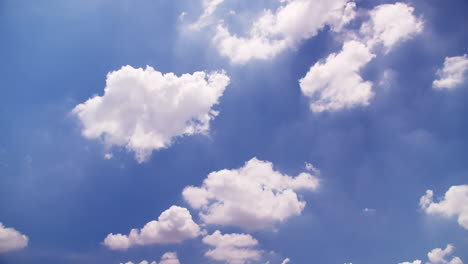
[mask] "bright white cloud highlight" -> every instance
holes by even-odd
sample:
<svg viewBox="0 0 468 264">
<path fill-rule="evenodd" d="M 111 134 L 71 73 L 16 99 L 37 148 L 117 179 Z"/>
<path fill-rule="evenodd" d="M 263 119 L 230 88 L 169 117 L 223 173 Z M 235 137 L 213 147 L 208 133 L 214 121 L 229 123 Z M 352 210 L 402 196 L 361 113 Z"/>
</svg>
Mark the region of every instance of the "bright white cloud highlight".
<svg viewBox="0 0 468 264">
<path fill-rule="evenodd" d="M 451 186 L 448 191 L 445 193 L 445 197 L 438 203 L 433 201 L 433 190 L 427 190 L 425 195 L 420 198 L 420 205 L 424 212 L 428 214 L 436 214 L 451 218 L 457 216 L 458 224 L 468 231 L 468 185 Z"/>
<path fill-rule="evenodd" d="M 396 3 L 394 4 L 387 4 L 379 5 L 369 12 L 370 19 L 361 26 L 360 33 L 364 35 L 364 40 L 369 47 L 373 47 L 375 45 L 383 45 L 386 51 L 389 51 L 393 46 L 402 41 L 409 39 L 423 30 L 423 22 L 413 14 L 414 12 L 414 8 L 404 3 Z"/>
<path fill-rule="evenodd" d="M 203 239 L 203 243 L 215 247 L 215 248 L 210 250 L 205 253 L 205 256 L 218 261 L 224 261 L 229 264 L 243 264 L 252 261 L 260 260 L 263 252 L 252 248 L 258 245 L 258 241 L 250 235 L 246 234 L 223 234 L 219 231 L 215 231 L 212 235 L 205 236 Z"/>
<path fill-rule="evenodd" d="M 457 87 L 465 82 L 468 69 L 468 55 L 466 54 L 462 56 L 446 57 L 445 59 L 443 68 L 438 70 L 437 73 L 438 79 L 433 81 L 433 88 L 440 89 L 452 89 Z"/>
<path fill-rule="evenodd" d="M 159 216 L 158 221 L 154 220 L 148 223 L 141 229 L 132 229 L 128 235 L 116 234 L 109 234 L 102 243 L 109 248 L 115 250 L 124 250 L 137 245 L 161 244 L 174 243 L 179 243 L 185 240 L 194 238 L 200 235 L 200 228 L 192 219 L 190 212 L 185 208 L 174 206 L 165 211 Z"/>
<path fill-rule="evenodd" d="M 453 245 L 450 244 L 449 243 L 445 249 L 437 248 L 428 253 L 428 258 L 431 263 L 429 264 L 463 264 L 463 263 L 460 258 L 457 257 L 453 257 L 450 261 L 446 260 L 447 256 L 450 256 L 453 252 L 455 248 Z"/>
<path fill-rule="evenodd" d="M 282 264 L 285 264 L 290 263 L 290 259 L 288 258 L 287 258 L 283 260 Z"/>
<path fill-rule="evenodd" d="M 310 107 L 313 112 L 334 111 L 357 106 L 364 106 L 368 105 L 370 100 L 373 96 L 372 83 L 368 81 L 364 81 L 359 74 L 359 70 L 375 57 L 364 44 L 356 41 L 349 41 L 344 44 L 341 52 L 332 54 L 323 62 L 318 62 L 312 66 L 306 76 L 299 80 L 301 90 L 305 96 L 312 98 Z"/>
<path fill-rule="evenodd" d="M 369 105 L 370 101 L 374 94 L 372 89 L 373 83 L 369 81 L 364 81 L 359 72 L 377 55 L 372 52 L 382 45 L 386 53 L 399 42 L 408 39 L 422 31 L 423 23 L 413 15 L 414 8 L 403 3 L 379 5 L 369 12 L 369 20 L 364 23 L 357 34 L 349 34 L 350 40 L 345 41 L 340 52 L 329 55 L 326 60 L 314 64 L 303 78 L 299 80 L 302 93 L 310 99 L 310 108 L 313 112 L 334 111 Z"/>
<path fill-rule="evenodd" d="M 162 256 L 159 264 L 180 264 L 179 260 L 178 259 L 177 254 L 174 252 L 167 252 Z"/>
<path fill-rule="evenodd" d="M 421 260 L 416 260 L 412 262 L 404 262 L 398 264 L 421 264 L 422 263 Z"/>
<path fill-rule="evenodd" d="M 25 235 L 22 234 L 13 228 L 11 228 L 5 227 L 0 221 L 0 253 L 4 253 L 7 252 L 24 248 L 28 245 L 29 238 Z"/>
<path fill-rule="evenodd" d="M 218 6 L 224 2 L 224 0 L 203 0 L 203 6 L 204 10 L 202 15 L 199 17 L 197 21 L 192 24 L 189 25 L 189 28 L 193 30 L 198 30 L 212 23 L 213 18 L 212 16 L 213 14 L 216 10 Z"/>
<path fill-rule="evenodd" d="M 299 200 L 296 190 L 317 190 L 320 181 L 314 176 L 304 172 L 295 177 L 286 175 L 274 170 L 272 163 L 253 158 L 239 169 L 226 169 L 210 173 L 203 183 L 201 187 L 188 186 L 183 191 L 183 198 L 194 208 L 200 210 L 200 217 L 204 223 L 231 226 L 238 226 L 248 230 L 272 228 L 275 222 L 282 222 L 293 216 L 300 215 L 307 202 Z"/>
<path fill-rule="evenodd" d="M 316 35 L 318 31 L 328 25 L 335 30 L 339 30 L 347 23 L 355 17 L 355 3 L 344 0 L 279 0 L 283 4 L 275 11 L 269 10 L 264 10 L 263 14 L 254 22 L 249 32 L 247 37 L 241 37 L 231 34 L 224 24 L 218 25 L 217 32 L 213 40 L 220 54 L 227 57 L 234 63 L 244 63 L 253 59 L 269 59 L 275 56 L 282 51 L 288 48 L 294 48 L 303 40 L 310 38 Z"/>
<path fill-rule="evenodd" d="M 140 68 L 136 69 L 130 66 L 124 66 L 120 70 L 112 72 L 107 75 L 106 87 L 103 96 L 96 96 L 89 99 L 84 103 L 76 106 L 73 111 L 83 124 L 82 135 L 88 138 L 100 138 L 109 146 L 124 146 L 135 153 L 136 159 L 141 163 L 150 157 L 151 151 L 169 147 L 176 137 L 197 134 L 206 134 L 209 130 L 210 122 L 219 113 L 212 109 L 218 102 L 230 80 L 224 72 L 215 72 L 211 73 L 199 72 L 177 76 L 172 73 L 163 74 L 148 66 L 144 69 Z"/>
</svg>

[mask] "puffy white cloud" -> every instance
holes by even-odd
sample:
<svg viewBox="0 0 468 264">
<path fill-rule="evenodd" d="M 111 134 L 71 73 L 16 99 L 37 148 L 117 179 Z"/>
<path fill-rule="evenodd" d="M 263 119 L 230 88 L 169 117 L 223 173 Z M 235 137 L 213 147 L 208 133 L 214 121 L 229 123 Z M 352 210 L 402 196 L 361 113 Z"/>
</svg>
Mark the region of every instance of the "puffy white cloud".
<svg viewBox="0 0 468 264">
<path fill-rule="evenodd" d="M 232 226 L 238 226 L 248 230 L 272 228 L 275 222 L 282 222 L 292 216 L 300 215 L 306 204 L 298 198 L 296 190 L 317 190 L 320 181 L 314 176 L 308 173 L 301 173 L 295 177 L 288 176 L 274 170 L 272 163 L 253 158 L 239 169 L 223 170 L 211 172 L 200 187 L 189 186 L 184 189 L 183 194 L 184 199 L 194 208 L 200 210 L 200 218 L 204 223 Z"/>
<path fill-rule="evenodd" d="M 425 263 L 428 264 L 463 264 L 462 260 L 458 257 L 454 256 L 449 262 L 446 258 L 451 255 L 455 249 L 454 245 L 448 244 L 446 248 L 445 249 L 437 248 L 430 251 L 427 255 L 429 260 L 430 261 Z M 420 260 L 416 260 L 413 262 L 403 262 L 398 264 L 420 264 L 423 262 Z"/>
<path fill-rule="evenodd" d="M 11 228 L 5 227 L 0 221 L 0 253 L 4 253 L 7 252 L 24 248 L 28 245 L 29 238 L 25 235 L 22 234 L 13 228 Z"/>
<path fill-rule="evenodd" d="M 213 18 L 212 16 L 213 14 L 216 10 L 218 6 L 224 2 L 224 0 L 203 0 L 203 6 L 204 10 L 203 14 L 199 17 L 197 21 L 192 24 L 189 25 L 189 28 L 193 30 L 197 30 L 202 28 L 212 23 Z"/>
<path fill-rule="evenodd" d="M 268 9 L 254 22 L 248 34 L 248 37 L 239 37 L 230 33 L 228 29 L 222 24 L 218 25 L 217 32 L 213 40 L 220 54 L 229 58 L 234 63 L 244 63 L 252 59 L 269 59 L 275 56 L 280 52 L 288 48 L 293 48 L 301 41 L 312 37 L 316 35 L 318 31 L 328 25 L 334 30 L 339 30 L 347 23 L 355 17 L 355 3 L 344 0 L 279 0 L 283 4 L 274 12 Z"/>
<path fill-rule="evenodd" d="M 359 72 L 365 66 L 377 55 L 371 52 L 381 45 L 388 51 L 399 42 L 410 38 L 422 30 L 423 22 L 413 15 L 414 9 L 409 5 L 402 3 L 380 5 L 369 11 L 369 20 L 364 22 L 357 34 L 349 34 L 348 40 L 344 42 L 342 50 L 338 53 L 330 54 L 325 61 L 315 63 L 303 78 L 299 80 L 302 93 L 310 99 L 310 107 L 313 112 L 334 111 L 360 106 L 367 106 L 374 94 L 372 89 L 373 83 L 369 81 L 364 81 Z"/>
<path fill-rule="evenodd" d="M 128 235 L 116 234 L 109 234 L 102 243 L 109 248 L 115 250 L 124 250 L 137 245 L 141 245 L 175 243 L 179 243 L 185 240 L 194 238 L 200 235 L 200 228 L 192 219 L 190 212 L 185 208 L 173 206 L 160 215 L 157 221 L 154 220 L 146 224 L 141 230 L 137 229 L 132 229 Z"/>
<path fill-rule="evenodd" d="M 433 88 L 440 89 L 452 89 L 464 83 L 468 69 L 468 55 L 464 54 L 463 56 L 447 57 L 445 59 L 443 68 L 437 71 L 437 75 L 439 79 L 433 81 Z"/>
<path fill-rule="evenodd" d="M 461 185 L 457 186 L 453 186 L 445 193 L 445 197 L 439 202 L 437 203 L 433 201 L 433 190 L 427 190 L 425 195 L 420 198 L 420 205 L 423 210 L 428 214 L 438 214 L 442 215 L 446 217 L 458 217 L 458 221 L 459 225 L 468 230 L 468 185 Z"/>
<path fill-rule="evenodd" d="M 334 111 L 357 106 L 365 106 L 369 104 L 369 100 L 373 97 L 372 83 L 368 81 L 364 81 L 359 74 L 359 70 L 375 57 L 364 44 L 356 41 L 349 41 L 344 43 L 342 51 L 337 54 L 333 53 L 323 62 L 318 62 L 310 68 L 306 76 L 299 80 L 301 89 L 304 95 L 311 98 L 310 109 L 315 112 L 330 111 Z"/>
<path fill-rule="evenodd" d="M 423 24 L 422 20 L 414 16 L 414 8 L 404 3 L 395 3 L 393 4 L 387 4 L 379 5 L 369 12 L 370 19 L 361 26 L 360 33 L 364 35 L 364 40 L 369 47 L 376 45 L 383 45 L 387 52 L 395 45 L 400 42 L 411 38 L 416 34 L 421 32 L 423 28 Z"/>
<path fill-rule="evenodd" d="M 412 262 L 404 262 L 398 264 L 421 264 L 422 263 L 421 260 L 416 260 Z"/>
<path fill-rule="evenodd" d="M 160 264 L 180 264 L 179 260 L 178 259 L 177 254 L 174 252 L 168 252 L 164 254 L 163 254 L 162 258 L 161 256 Z"/>
<path fill-rule="evenodd" d="M 287 258 L 283 260 L 282 264 L 286 264 L 290 262 L 290 260 L 291 259 Z"/>
<path fill-rule="evenodd" d="M 223 234 L 219 231 L 215 231 L 212 235 L 205 236 L 203 239 L 203 242 L 208 245 L 215 247 L 215 248 L 208 251 L 204 255 L 208 257 L 218 261 L 225 261 L 229 264 L 243 264 L 249 261 L 255 261 L 260 260 L 263 252 L 252 248 L 258 245 L 258 241 L 250 235 L 246 234 Z"/>
<path fill-rule="evenodd" d="M 130 66 L 124 66 L 120 70 L 112 72 L 107 75 L 106 87 L 103 96 L 95 96 L 83 103 L 76 106 L 73 111 L 81 121 L 83 126 L 82 134 L 88 138 L 101 138 L 109 146 L 123 146 L 134 152 L 138 161 L 143 162 L 149 157 L 152 151 L 169 147 L 172 143 L 173 139 L 179 136 L 208 133 L 211 121 L 219 113 L 211 108 L 218 102 L 230 80 L 224 72 L 215 72 L 211 73 L 199 72 L 177 76 L 172 73 L 163 74 L 148 66 L 144 69 L 140 68 L 136 69 Z"/>
<path fill-rule="evenodd" d="M 457 257 L 453 257 L 450 261 L 446 260 L 446 257 L 452 254 L 455 248 L 453 245 L 450 244 L 449 243 L 445 249 L 437 248 L 428 253 L 428 258 L 431 263 L 429 264 L 463 264 L 463 263 L 460 258 Z"/>
</svg>

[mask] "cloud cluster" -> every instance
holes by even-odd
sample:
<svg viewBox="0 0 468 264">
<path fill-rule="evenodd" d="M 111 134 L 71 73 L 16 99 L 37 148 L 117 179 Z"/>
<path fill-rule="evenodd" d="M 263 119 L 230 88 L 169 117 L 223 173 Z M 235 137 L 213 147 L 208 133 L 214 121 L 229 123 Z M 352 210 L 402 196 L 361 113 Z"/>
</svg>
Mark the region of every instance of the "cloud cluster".
<svg viewBox="0 0 468 264">
<path fill-rule="evenodd" d="M 174 252 L 168 252 L 164 254 L 163 255 L 159 263 L 160 264 L 180 264 L 176 253 Z M 139 263 L 140 264 L 157 264 L 156 260 L 151 262 L 144 260 Z M 122 263 L 120 264 L 134 264 L 133 262 L 129 261 L 130 262 Z"/>
<path fill-rule="evenodd" d="M 200 236 L 200 228 L 192 219 L 190 212 L 185 208 L 173 206 L 160 215 L 157 221 L 155 220 L 148 223 L 141 229 L 132 229 L 128 235 L 116 234 L 109 234 L 102 243 L 109 248 L 115 250 L 124 250 L 137 245 L 161 244 L 174 243 L 179 243 L 185 240 L 194 238 Z"/>
<path fill-rule="evenodd" d="M 252 248 L 258 245 L 258 241 L 250 235 L 246 234 L 223 234 L 219 231 L 215 231 L 212 235 L 205 236 L 203 239 L 203 243 L 215 247 L 214 249 L 211 249 L 205 253 L 205 256 L 218 261 L 224 261 L 229 264 L 243 264 L 249 261 L 255 261 L 260 260 L 263 252 Z"/>
<path fill-rule="evenodd" d="M 77 106 L 73 109 L 73 113 L 79 118 L 83 126 L 82 134 L 88 138 L 101 138 L 109 146 L 124 146 L 135 153 L 136 159 L 141 163 L 150 157 L 151 151 L 169 147 L 175 137 L 197 134 L 203 134 L 209 132 L 210 122 L 219 113 L 212 109 L 218 102 L 230 80 L 224 72 L 215 72 L 211 73 L 199 72 L 177 76 L 172 73 L 163 74 L 148 66 L 144 69 L 125 66 L 119 70 L 107 74 L 106 86 L 103 96 L 96 96 Z"/>
<path fill-rule="evenodd" d="M 314 64 L 303 78 L 299 80 L 302 93 L 310 99 L 310 107 L 313 112 L 334 111 L 360 106 L 367 106 L 374 93 L 372 89 L 373 83 L 369 81 L 364 81 L 360 74 L 361 69 L 377 56 L 374 52 L 383 46 L 385 53 L 392 49 L 398 43 L 409 38 L 422 31 L 423 22 L 413 15 L 414 8 L 404 3 L 379 5 L 369 12 L 369 19 L 361 25 L 360 32 L 349 34 L 350 40 L 345 41 L 340 52 L 329 55 L 326 60 Z"/>
<path fill-rule="evenodd" d="M 28 245 L 29 238 L 25 235 L 22 234 L 13 228 L 9 228 L 4 226 L 0 221 L 0 253 L 4 253 L 7 252 L 24 248 Z"/>
<path fill-rule="evenodd" d="M 463 264 L 462 260 L 458 257 L 454 256 L 451 260 L 447 260 L 447 257 L 451 255 L 455 249 L 454 245 L 448 244 L 446 248 L 445 249 L 437 248 L 434 249 L 430 251 L 427 255 L 429 260 L 430 261 L 425 263 L 428 264 Z M 423 262 L 420 260 L 416 260 L 412 262 L 404 262 L 398 264 L 420 264 Z"/>
<path fill-rule="evenodd" d="M 439 79 L 433 81 L 433 88 L 438 89 L 452 89 L 457 87 L 465 82 L 468 69 L 468 54 L 464 54 L 463 56 L 447 57 L 445 59 L 443 67 L 437 71 L 437 75 Z"/>
<path fill-rule="evenodd" d="M 445 197 L 438 203 L 433 201 L 433 190 L 427 190 L 425 195 L 420 198 L 420 205 L 424 212 L 428 214 L 436 214 L 441 215 L 447 217 L 457 217 L 458 222 L 464 229 L 468 230 L 468 185 L 459 185 L 450 187 L 448 191 L 445 193 Z"/>
<path fill-rule="evenodd" d="M 248 230 L 272 228 L 275 222 L 282 222 L 292 216 L 300 215 L 307 202 L 299 200 L 296 190 L 317 190 L 320 181 L 314 176 L 304 172 L 295 177 L 288 176 L 274 170 L 272 163 L 253 158 L 240 168 L 230 170 L 226 169 L 210 173 L 203 183 L 201 187 L 188 186 L 183 191 L 183 196 L 193 209 L 200 209 L 200 217 L 205 223 L 229 226 L 238 226 Z"/>
<path fill-rule="evenodd" d="M 310 38 L 316 35 L 318 31 L 328 25 L 334 30 L 338 30 L 355 17 L 355 3 L 344 0 L 279 0 L 282 4 L 277 10 L 273 11 L 269 9 L 265 10 L 261 15 L 253 24 L 248 33 L 248 37 L 241 37 L 231 34 L 225 25 L 219 24 L 213 40 L 220 54 L 229 58 L 232 63 L 244 63 L 254 59 L 269 59 L 275 56 L 282 51 L 288 48 L 293 48 L 303 40 Z"/>
</svg>

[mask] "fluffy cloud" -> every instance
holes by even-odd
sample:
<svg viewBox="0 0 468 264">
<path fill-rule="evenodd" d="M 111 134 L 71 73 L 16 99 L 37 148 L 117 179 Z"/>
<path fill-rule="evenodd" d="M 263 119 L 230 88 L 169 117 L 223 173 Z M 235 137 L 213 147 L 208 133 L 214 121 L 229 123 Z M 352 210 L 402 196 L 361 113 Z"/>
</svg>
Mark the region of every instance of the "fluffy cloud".
<svg viewBox="0 0 468 264">
<path fill-rule="evenodd" d="M 88 138 L 101 138 L 109 146 L 124 146 L 135 153 L 136 159 L 140 162 L 145 161 L 150 155 L 152 151 L 169 147 L 172 143 L 173 139 L 179 136 L 208 133 L 210 121 L 219 113 L 212 109 L 218 102 L 230 80 L 224 72 L 215 72 L 211 73 L 199 72 L 177 76 L 172 73 L 163 74 L 148 66 L 144 69 L 125 66 L 119 70 L 112 72 L 107 75 L 106 87 L 103 96 L 96 96 L 77 106 L 72 111 L 81 120 L 83 127 L 82 134 Z"/>
<path fill-rule="evenodd" d="M 219 231 L 215 231 L 212 235 L 205 236 L 203 239 L 203 243 L 215 247 L 215 248 L 208 251 L 204 255 L 208 257 L 218 261 L 224 261 L 229 264 L 243 264 L 249 261 L 255 261 L 260 260 L 262 255 L 262 251 L 258 250 L 252 248 L 258 245 L 258 241 L 250 235 L 246 234 L 223 234 Z"/>
<path fill-rule="evenodd" d="M 299 80 L 302 93 L 310 99 L 310 107 L 313 112 L 334 111 L 360 106 L 367 106 L 374 94 L 372 87 L 372 82 L 364 81 L 359 72 L 365 66 L 377 55 L 372 52 L 382 45 L 387 53 L 396 44 L 411 37 L 422 30 L 423 22 L 413 15 L 414 9 L 405 3 L 379 5 L 369 12 L 369 20 L 364 22 L 358 33 L 350 33 L 346 42 L 344 42 L 342 50 L 338 53 L 331 54 L 325 61 L 315 63 L 304 77 Z"/>
<path fill-rule="evenodd" d="M 433 81 L 433 88 L 440 89 L 444 88 L 449 89 L 455 88 L 465 82 L 466 77 L 466 73 L 468 70 L 468 55 L 466 54 L 462 56 L 446 57 L 445 59 L 443 68 L 438 70 L 437 73 L 438 79 Z"/>
<path fill-rule="evenodd" d="M 450 261 L 446 260 L 446 257 L 452 254 L 455 248 L 453 245 L 450 244 L 449 243 L 445 249 L 437 248 L 428 253 L 428 258 L 430 262 L 430 264 L 463 264 L 463 263 L 460 258 L 456 257 L 453 257 Z"/>
<path fill-rule="evenodd" d="M 425 263 L 428 264 L 463 264 L 462 260 L 458 257 L 454 257 L 449 261 L 448 262 L 447 257 L 451 255 L 456 247 L 450 244 L 449 243 L 445 249 L 437 248 L 430 251 L 427 255 L 429 260 L 430 261 Z M 416 260 L 413 262 L 403 262 L 398 264 L 420 264 L 423 262 L 420 260 Z"/>
<path fill-rule="evenodd" d="M 9 228 L 5 227 L 0 221 L 0 253 L 3 253 L 19 249 L 25 248 L 28 244 L 29 240 L 27 236 L 22 234 L 13 228 Z"/>
<path fill-rule="evenodd" d="M 372 87 L 372 83 L 368 81 L 364 81 L 359 74 L 360 69 L 375 57 L 364 44 L 356 41 L 349 41 L 344 44 L 342 51 L 337 54 L 333 53 L 323 62 L 318 62 L 310 68 L 306 76 L 299 80 L 301 89 L 304 95 L 313 99 L 310 105 L 311 110 L 315 112 L 330 111 L 357 106 L 367 106 L 373 95 Z"/>
<path fill-rule="evenodd" d="M 286 264 L 290 262 L 290 260 L 291 259 L 287 258 L 283 260 L 282 264 Z"/>
<path fill-rule="evenodd" d="M 301 41 L 312 37 L 316 35 L 318 31 L 328 25 L 335 30 L 340 30 L 347 23 L 355 17 L 355 3 L 344 0 L 279 0 L 283 4 L 274 12 L 271 10 L 264 10 L 263 14 L 254 22 L 248 34 L 248 37 L 239 37 L 230 33 L 226 26 L 222 25 L 218 25 L 217 32 L 213 40 L 220 54 L 229 58 L 234 63 L 244 63 L 252 59 L 269 59 L 275 56 L 280 52 L 288 48 L 293 48 Z"/>
<path fill-rule="evenodd" d="M 433 201 L 433 190 L 427 190 L 425 195 L 420 198 L 420 205 L 423 210 L 428 214 L 437 214 L 442 215 L 446 217 L 457 217 L 459 225 L 468 230 L 468 185 L 451 186 L 445 194 L 445 197 L 438 203 Z"/>
<path fill-rule="evenodd" d="M 230 170 L 226 169 L 210 173 L 203 183 L 201 187 L 188 186 L 183 190 L 183 197 L 192 207 L 200 210 L 200 218 L 206 223 L 233 226 L 239 226 L 247 230 L 272 228 L 275 222 L 282 222 L 292 216 L 300 215 L 307 202 L 299 200 L 296 190 L 316 190 L 319 185 L 319 179 L 308 173 L 302 173 L 295 177 L 288 176 L 274 170 L 272 163 L 253 158 L 239 169 Z"/>
<path fill-rule="evenodd" d="M 200 228 L 192 219 L 190 212 L 185 208 L 174 206 L 165 211 L 159 216 L 158 221 L 154 220 L 148 223 L 140 230 L 136 229 L 132 229 L 128 235 L 116 234 L 109 234 L 102 243 L 109 248 L 115 250 L 124 250 L 136 245 L 141 245 L 173 243 L 179 243 L 185 240 L 197 237 L 200 233 Z"/>
<path fill-rule="evenodd" d="M 423 30 L 423 21 L 413 15 L 414 8 L 404 3 L 396 3 L 394 4 L 387 4 L 379 5 L 369 12 L 370 19 L 362 25 L 360 32 L 363 36 L 363 40 L 366 42 L 367 46 L 372 47 L 376 45 L 383 45 L 387 52 L 388 51 L 399 42 L 409 39 Z"/>
<path fill-rule="evenodd" d="M 179 260 L 178 259 L 177 254 L 174 252 L 167 252 L 161 257 L 160 264 L 180 264 Z"/>
</svg>

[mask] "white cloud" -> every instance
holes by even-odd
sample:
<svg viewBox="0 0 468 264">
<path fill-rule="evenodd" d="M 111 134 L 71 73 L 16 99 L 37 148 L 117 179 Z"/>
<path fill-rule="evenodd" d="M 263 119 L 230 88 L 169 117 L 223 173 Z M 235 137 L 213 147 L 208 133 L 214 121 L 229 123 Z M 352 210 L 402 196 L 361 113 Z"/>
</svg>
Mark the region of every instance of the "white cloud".
<svg viewBox="0 0 468 264">
<path fill-rule="evenodd" d="M 146 224 L 141 230 L 137 229 L 132 229 L 128 235 L 116 234 L 109 234 L 102 243 L 109 248 L 115 250 L 124 250 L 137 245 L 161 244 L 174 243 L 179 243 L 185 240 L 194 238 L 200 235 L 200 228 L 192 219 L 190 212 L 185 208 L 174 206 L 165 211 L 159 216 L 158 221 L 154 220 Z"/>
<path fill-rule="evenodd" d="M 225 261 L 229 264 L 243 264 L 249 261 L 255 261 L 260 260 L 263 252 L 252 248 L 258 245 L 258 241 L 250 235 L 246 234 L 223 234 L 219 231 L 215 231 L 212 235 L 205 236 L 203 239 L 203 243 L 215 247 L 215 248 L 208 251 L 204 255 L 208 257 L 218 261 Z"/>
<path fill-rule="evenodd" d="M 458 217 L 458 221 L 459 225 L 468 230 L 468 185 L 461 185 L 457 186 L 453 186 L 445 193 L 445 197 L 438 203 L 433 201 L 433 190 L 427 190 L 425 195 L 420 198 L 420 205 L 423 210 L 428 214 L 437 214 L 442 215 L 446 217 Z"/>
<path fill-rule="evenodd" d="M 28 245 L 29 238 L 25 235 L 22 234 L 13 228 L 9 228 L 5 227 L 0 221 L 0 253 L 4 253 L 7 252 L 24 248 Z"/>
<path fill-rule="evenodd" d="M 104 155 L 104 159 L 108 160 L 112 159 L 113 155 L 112 153 L 105 153 Z"/>
<path fill-rule="evenodd" d="M 272 163 L 253 158 L 239 169 L 226 169 L 210 173 L 203 183 L 201 187 L 188 186 L 183 191 L 183 198 L 194 208 L 200 210 L 200 217 L 203 222 L 210 224 L 216 224 L 230 226 L 238 226 L 248 230 L 272 228 L 275 222 L 282 222 L 292 216 L 300 215 L 307 202 L 299 200 L 296 190 L 317 190 L 320 181 L 314 176 L 308 173 L 302 173 L 295 177 L 288 176 L 274 170 Z"/>
<path fill-rule="evenodd" d="M 429 260 L 430 261 L 425 263 L 428 264 L 463 264 L 462 260 L 458 257 L 454 256 L 449 262 L 446 258 L 451 255 L 455 249 L 454 245 L 448 244 L 446 248 L 445 249 L 437 248 L 430 251 L 427 255 Z M 403 262 L 398 264 L 420 264 L 423 262 L 420 260 L 416 260 L 413 262 Z"/>
<path fill-rule="evenodd" d="M 174 139 L 179 136 L 208 133 L 211 121 L 219 113 L 211 108 L 218 102 L 230 80 L 224 72 L 215 72 L 208 74 L 204 72 L 196 72 L 192 74 L 184 74 L 179 77 L 171 73 L 163 74 L 148 66 L 144 69 L 125 66 L 119 70 L 112 72 L 107 75 L 106 87 L 103 96 L 96 96 L 76 106 L 73 110 L 83 124 L 82 134 L 88 138 L 101 138 L 109 146 L 124 146 L 135 153 L 136 159 L 140 162 L 145 161 L 150 155 L 152 151 L 169 147 Z"/>
<path fill-rule="evenodd" d="M 349 41 L 344 43 L 342 51 L 337 54 L 333 53 L 323 62 L 318 62 L 311 67 L 306 76 L 299 80 L 300 86 L 303 94 L 311 99 L 310 109 L 315 112 L 330 111 L 334 111 L 357 106 L 365 106 L 369 104 L 369 100 L 373 97 L 372 83 L 368 81 L 364 81 L 359 74 L 359 70 L 375 57 L 364 44 L 356 41 Z"/>
<path fill-rule="evenodd" d="M 275 56 L 282 51 L 288 48 L 294 48 L 302 41 L 316 35 L 318 31 L 328 25 L 334 30 L 340 30 L 347 23 L 355 17 L 355 3 L 344 0 L 279 0 L 283 4 L 275 11 L 269 10 L 264 10 L 263 14 L 254 22 L 248 34 L 248 37 L 240 37 L 231 34 L 227 28 L 223 24 L 218 25 L 217 32 L 213 40 L 220 54 L 227 57 L 234 63 L 244 63 L 254 59 L 269 59 Z"/>
<path fill-rule="evenodd" d="M 325 61 L 315 63 L 306 75 L 299 82 L 303 94 L 310 98 L 310 107 L 313 112 L 336 111 L 361 106 L 367 106 L 374 94 L 372 89 L 373 83 L 369 81 L 364 81 L 359 72 L 365 66 L 377 55 L 371 52 L 381 45 L 388 51 L 399 42 L 410 38 L 417 33 L 422 31 L 423 23 L 413 15 L 414 9 L 409 5 L 401 3 L 379 5 L 369 12 L 369 20 L 364 22 L 358 34 L 349 33 L 348 40 L 344 42 L 342 50 L 338 53 L 330 54 Z"/>
<path fill-rule="evenodd" d="M 404 262 L 398 264 L 421 264 L 422 263 L 421 260 L 416 260 L 412 262 Z"/>
<path fill-rule="evenodd" d="M 396 3 L 392 4 L 387 4 L 379 5 L 369 12 L 370 19 L 361 26 L 360 33 L 364 35 L 364 40 L 369 47 L 372 47 L 376 45 L 383 45 L 386 51 L 388 51 L 399 42 L 409 39 L 416 34 L 421 32 L 423 28 L 423 21 L 413 15 L 414 8 L 404 3 Z"/>
<path fill-rule="evenodd" d="M 189 28 L 193 30 L 198 30 L 206 26 L 207 26 L 213 22 L 213 18 L 212 16 L 213 14 L 216 10 L 218 6 L 224 2 L 224 0 L 203 0 L 203 6 L 204 10 L 202 15 L 199 17 L 197 21 L 189 25 Z"/>
<path fill-rule="evenodd" d="M 139 263 L 140 264 L 157 264 L 156 261 L 152 261 L 151 263 L 148 261 L 144 260 Z M 134 264 L 133 262 L 129 261 L 130 262 L 122 263 L 120 264 Z"/>
<path fill-rule="evenodd" d="M 466 74 L 468 70 L 468 55 L 464 54 L 463 56 L 447 57 L 445 59 L 443 68 L 438 70 L 437 73 L 438 79 L 433 81 L 433 88 L 440 89 L 451 89 L 455 88 L 463 83 L 466 79 Z"/>
<path fill-rule="evenodd" d="M 177 254 L 174 252 L 168 252 L 164 254 L 162 256 L 159 264 L 180 264 L 180 263 L 178 259 Z"/>
<path fill-rule="evenodd" d="M 428 258 L 431 263 L 432 264 L 463 264 L 463 263 L 460 258 L 457 257 L 453 257 L 450 261 L 446 260 L 447 256 L 451 255 L 453 252 L 455 248 L 453 245 L 450 244 L 449 243 L 445 249 L 437 248 L 428 253 Z"/>
<path fill-rule="evenodd" d="M 290 260 L 291 259 L 287 258 L 283 260 L 282 264 L 286 264 L 290 262 Z"/>
</svg>

